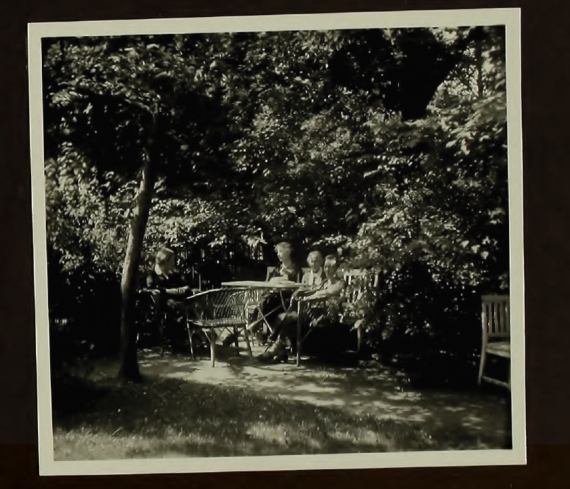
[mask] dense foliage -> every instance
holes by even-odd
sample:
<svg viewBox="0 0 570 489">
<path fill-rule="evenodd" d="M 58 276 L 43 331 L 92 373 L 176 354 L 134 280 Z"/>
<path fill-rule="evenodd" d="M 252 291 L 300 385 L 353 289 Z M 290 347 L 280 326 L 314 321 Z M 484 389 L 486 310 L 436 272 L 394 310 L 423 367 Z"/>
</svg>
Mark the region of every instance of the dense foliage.
<svg viewBox="0 0 570 489">
<path fill-rule="evenodd" d="M 261 235 L 269 245 L 284 239 L 294 242 L 301 258 L 313 246 L 327 253 L 341 247 L 353 266 L 380 273 L 380 284 L 348 313 L 365 322 L 371 346 L 393 358 L 395 351 L 426 352 L 429 338 L 435 350 L 453 354 L 472 353 L 478 340 L 478 295 L 508 289 L 508 204 L 504 29 L 496 27 L 445 29 L 404 29 L 56 39 L 44 41 L 44 82 L 46 145 L 46 194 L 52 281 L 61 285 L 50 290 L 50 306 L 54 313 L 59 291 L 121 276 L 143 160 L 153 158 L 157 174 L 140 267 L 148 266 L 159 243 L 190 253 L 186 267 L 196 262 L 249 262 L 251 248 L 260 245 Z M 245 270 L 229 266 L 214 273 L 232 275 Z M 89 308 L 78 296 L 74 306 Z"/>
</svg>

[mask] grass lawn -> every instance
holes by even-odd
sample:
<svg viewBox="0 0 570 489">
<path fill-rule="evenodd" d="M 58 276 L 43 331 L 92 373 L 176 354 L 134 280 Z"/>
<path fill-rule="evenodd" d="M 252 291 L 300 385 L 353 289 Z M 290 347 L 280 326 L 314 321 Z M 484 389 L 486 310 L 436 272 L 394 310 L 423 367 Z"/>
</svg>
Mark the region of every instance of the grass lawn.
<svg viewBox="0 0 570 489">
<path fill-rule="evenodd" d="M 161 359 L 154 351 L 146 350 L 139 354 L 143 384 L 120 384 L 113 379 L 117 369 L 117 361 L 98 362 L 89 378 L 69 380 L 53 394 L 55 460 L 88 460 L 144 458 L 314 454 L 501 448 L 510 448 L 507 396 L 499 392 L 418 391 L 408 387 L 400 374 L 381 369 L 337 368 L 309 363 L 300 368 L 291 365 L 262 366 L 246 356 L 222 358 L 213 369 L 205 357 L 194 361 L 183 355 L 167 355 Z"/>
</svg>

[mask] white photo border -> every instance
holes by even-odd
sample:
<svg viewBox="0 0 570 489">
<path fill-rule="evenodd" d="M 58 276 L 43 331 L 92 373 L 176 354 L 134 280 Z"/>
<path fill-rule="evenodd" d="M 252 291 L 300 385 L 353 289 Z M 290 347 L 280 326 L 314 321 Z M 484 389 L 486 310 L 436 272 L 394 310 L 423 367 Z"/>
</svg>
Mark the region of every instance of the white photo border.
<svg viewBox="0 0 570 489">
<path fill-rule="evenodd" d="M 87 475 L 308 470 L 500 465 L 525 465 L 526 459 L 525 360 L 523 220 L 520 13 L 518 9 L 478 9 L 285 15 L 71 22 L 28 24 L 29 109 L 31 146 L 31 170 L 34 259 L 39 467 L 39 475 Z M 451 27 L 502 24 L 506 27 L 509 215 L 511 324 L 515 325 L 511 333 L 512 450 L 482 450 L 280 456 L 120 460 L 104 461 L 54 461 L 51 400 L 47 268 L 42 89 L 41 38 L 60 37 L 277 31 L 294 30 L 329 30 L 374 28 Z"/>
</svg>

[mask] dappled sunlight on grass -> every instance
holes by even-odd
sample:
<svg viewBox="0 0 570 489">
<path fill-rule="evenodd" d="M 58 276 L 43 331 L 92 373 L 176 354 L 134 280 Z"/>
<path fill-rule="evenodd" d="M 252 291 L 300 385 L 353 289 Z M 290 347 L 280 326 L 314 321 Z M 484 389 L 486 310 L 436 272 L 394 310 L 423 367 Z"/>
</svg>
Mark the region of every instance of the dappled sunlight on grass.
<svg viewBox="0 0 570 489">
<path fill-rule="evenodd" d="M 336 409 L 259 395 L 247 389 L 209 385 L 169 378 L 142 385 L 108 386 L 111 390 L 88 410 L 77 409 L 73 414 L 56 415 L 54 423 L 57 428 L 54 438 L 56 459 L 69 459 L 69 457 L 108 458 L 106 450 L 114 456 L 138 457 L 169 450 L 189 456 L 215 456 L 358 452 L 398 449 L 429 449 L 430 443 L 420 427 L 398 426 L 394 422 L 378 420 L 370 416 L 355 417 Z M 392 438 L 387 443 L 386 432 L 392 432 Z"/>
<path fill-rule="evenodd" d="M 55 450 L 57 459 L 81 459 L 258 455 L 476 449 L 509 447 L 508 411 L 505 396 L 468 391 L 460 392 L 411 388 L 402 375 L 394 375 L 386 369 L 334 368 L 308 362 L 299 369 L 292 364 L 263 365 L 245 355 L 231 357 L 226 350 L 214 369 L 206 356 L 193 360 L 187 356 L 168 354 L 162 357 L 152 351 L 139 352 L 141 372 L 145 381 L 141 384 L 119 385 L 114 379 L 118 364 L 113 360 L 96 364 L 88 386 L 69 388 L 77 403 L 70 406 L 64 403 L 54 408 Z"/>
</svg>

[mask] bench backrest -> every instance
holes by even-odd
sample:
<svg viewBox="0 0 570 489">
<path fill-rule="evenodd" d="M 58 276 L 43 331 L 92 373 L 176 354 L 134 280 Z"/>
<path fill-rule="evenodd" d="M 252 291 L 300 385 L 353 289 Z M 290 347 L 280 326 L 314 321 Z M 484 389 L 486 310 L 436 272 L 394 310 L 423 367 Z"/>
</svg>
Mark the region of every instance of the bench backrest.
<svg viewBox="0 0 570 489">
<path fill-rule="evenodd" d="M 508 295 L 486 295 L 482 297 L 482 324 L 483 334 L 490 339 L 495 337 L 504 338 L 510 336 L 510 319 L 509 308 L 510 304 Z"/>
<path fill-rule="evenodd" d="M 379 284 L 379 274 L 377 273 L 370 277 L 370 272 L 366 270 L 356 269 L 344 270 L 343 277 L 347 285 L 345 296 L 347 303 L 355 303 L 364 293 L 368 284 L 373 288 L 377 288 Z"/>
</svg>

